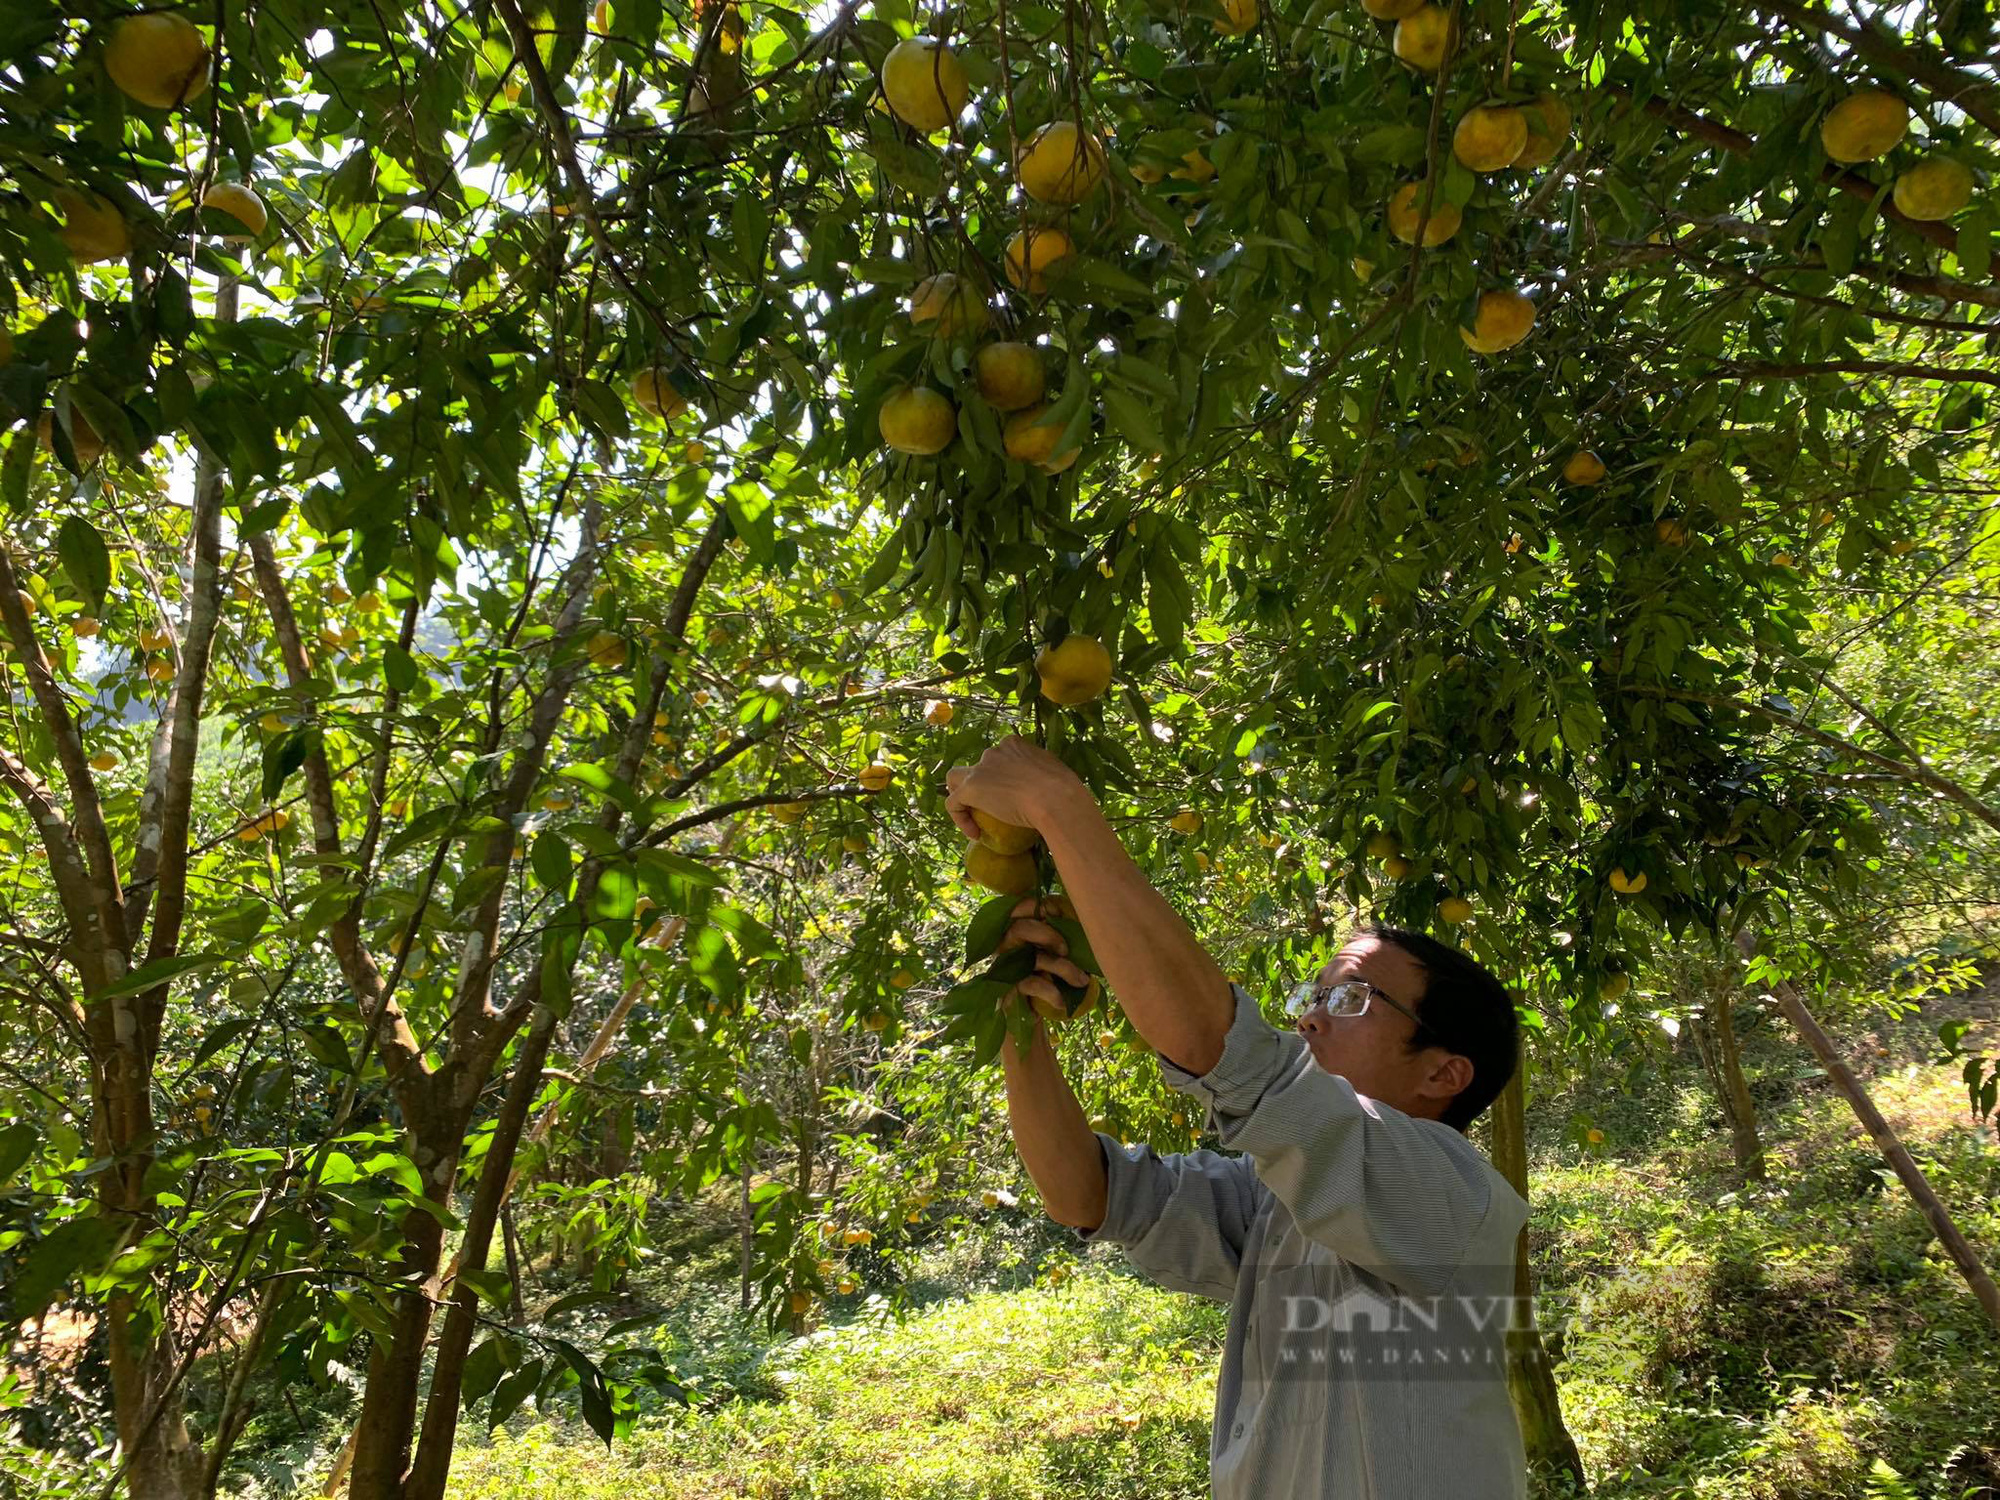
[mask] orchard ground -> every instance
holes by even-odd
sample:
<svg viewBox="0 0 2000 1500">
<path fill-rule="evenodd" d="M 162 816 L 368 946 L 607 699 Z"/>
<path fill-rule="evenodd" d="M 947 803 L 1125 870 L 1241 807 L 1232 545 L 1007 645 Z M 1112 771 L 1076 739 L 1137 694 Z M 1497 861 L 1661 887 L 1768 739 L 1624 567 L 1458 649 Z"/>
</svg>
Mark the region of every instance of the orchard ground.
<svg viewBox="0 0 2000 1500">
<path fill-rule="evenodd" d="M 1739 1025 L 1769 1157 L 1769 1187 L 1740 1186 L 1717 1108 L 1689 1041 L 1616 1060 L 1588 1086 L 1539 1094 L 1533 1102 L 1534 1267 L 1545 1302 L 1590 1309 L 1552 1339 L 1564 1410 L 1599 1497 L 1680 1496 L 1958 1500 L 2000 1492 L 2000 1411 L 1989 1398 L 1990 1329 L 1844 1105 L 1779 1020 L 1745 1005 Z M 1027 1205 L 981 1218 L 970 1236 L 936 1241 L 897 1318 L 877 1286 L 835 1301 L 828 1322 L 808 1338 L 772 1342 L 734 1307 L 735 1227 L 721 1201 L 714 1208 L 663 1214 L 657 1253 L 613 1316 L 656 1310 L 660 1347 L 696 1396 L 687 1411 L 657 1411 L 608 1453 L 581 1425 L 521 1414 L 487 1438 L 466 1422 L 450 1491 L 459 1500 L 763 1497 L 1048 1500 L 1084 1491 L 1111 1500 L 1193 1500 L 1206 1494 L 1208 1423 L 1225 1310 L 1138 1282 L 1114 1250 L 1082 1256 Z M 1935 1025 L 1955 1012 L 1975 1020 L 1974 1038 L 2000 1035 L 2000 991 L 1990 985 L 1914 1019 L 1864 1022 L 1842 1040 L 1867 1086 L 1990 1263 L 2000 1251 L 2000 1154 L 1992 1127 L 1973 1122 L 1954 1071 L 1936 1064 Z M 330 1421 L 304 1441 L 273 1431 L 262 1493 L 313 1492 L 340 1426 Z"/>
</svg>

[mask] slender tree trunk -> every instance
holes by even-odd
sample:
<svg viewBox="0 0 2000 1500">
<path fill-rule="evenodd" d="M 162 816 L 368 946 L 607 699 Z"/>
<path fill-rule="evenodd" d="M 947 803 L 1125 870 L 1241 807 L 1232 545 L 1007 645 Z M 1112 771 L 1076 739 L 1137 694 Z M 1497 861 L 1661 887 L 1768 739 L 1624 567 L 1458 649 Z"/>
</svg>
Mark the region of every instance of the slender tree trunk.
<svg viewBox="0 0 2000 1500">
<path fill-rule="evenodd" d="M 518 1324 L 525 1321 L 524 1292 L 522 1281 L 524 1260 L 521 1254 L 519 1236 L 512 1205 L 510 1201 L 502 1207 L 501 1224 L 504 1251 L 510 1287 L 510 1310 L 513 1321 Z"/>
<path fill-rule="evenodd" d="M 467 1216 L 458 1264 L 479 1268 L 485 1265 L 524 1125 L 541 1085 L 543 1070 L 559 1021 L 554 1008 L 541 1004 L 521 1046 Z M 475 1333 L 478 1294 L 462 1277 L 455 1285 L 438 1342 L 420 1437 L 402 1500 L 434 1500 L 443 1493 L 455 1442 L 465 1362 Z"/>
<path fill-rule="evenodd" d="M 410 1467 L 421 1380 L 434 1309 L 435 1281 L 443 1262 L 444 1226 L 430 1212 L 412 1211 L 401 1224 L 404 1246 L 395 1274 L 404 1287 L 391 1300 L 391 1333 L 373 1339 L 350 1479 L 351 1500 L 402 1500 L 405 1479 Z M 448 1204 L 468 1119 L 458 1110 L 421 1122 L 413 1132 L 415 1158 L 424 1177 L 427 1195 L 439 1204 Z"/>
<path fill-rule="evenodd" d="M 1846 1064 L 1793 985 L 1780 979 L 1769 988 L 1781 1011 L 1802 1036 L 1881 1153 L 1895 1171 L 1989 1318 L 2000 1329 L 2000 1290 L 1906 1148 L 1869 1097 L 1858 1077 Z M 1737 943 L 1747 957 L 1756 954 L 1756 939 L 1748 932 L 1738 934 Z"/>
<path fill-rule="evenodd" d="M 1556 1472 L 1571 1477 L 1579 1489 L 1587 1489 L 1587 1479 L 1575 1442 L 1568 1432 L 1562 1416 L 1558 1389 L 1541 1336 L 1532 1318 L 1533 1284 L 1526 1227 L 1517 1239 L 1514 1274 L 1516 1305 L 1521 1311 L 1510 1326 L 1508 1336 L 1508 1384 L 1531 1468 L 1540 1472 Z M 1493 1164 L 1525 1200 L 1528 1194 L 1525 1118 L 1524 1061 L 1495 1103 L 1491 1114 Z"/>
<path fill-rule="evenodd" d="M 746 1312 L 752 1307 L 755 1227 L 751 1182 L 754 1158 L 746 1148 L 739 1170 L 739 1305 Z"/>
<path fill-rule="evenodd" d="M 1767 1176 L 1764 1149 L 1758 1128 L 1756 1110 L 1742 1067 L 1740 1049 L 1736 1035 L 1732 999 L 1726 987 L 1718 987 L 1705 1012 L 1710 1022 L 1726 1111 L 1730 1122 L 1735 1161 L 1746 1180 L 1762 1182 Z"/>
</svg>

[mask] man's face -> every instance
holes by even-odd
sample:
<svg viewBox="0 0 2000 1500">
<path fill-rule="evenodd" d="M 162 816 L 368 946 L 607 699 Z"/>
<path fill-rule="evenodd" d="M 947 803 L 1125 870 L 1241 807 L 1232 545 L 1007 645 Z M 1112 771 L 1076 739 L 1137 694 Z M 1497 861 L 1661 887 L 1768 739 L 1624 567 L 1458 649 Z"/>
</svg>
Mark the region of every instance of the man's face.
<svg viewBox="0 0 2000 1500">
<path fill-rule="evenodd" d="M 1417 1029 L 1413 1020 L 1375 996 L 1361 1016 L 1334 1016 L 1317 1004 L 1296 1023 L 1316 1063 L 1327 1072 L 1346 1078 L 1358 1093 L 1417 1117 L 1437 1118 L 1455 1094 L 1471 1080 L 1469 1061 L 1434 1045 L 1412 1053 L 1406 1045 Z M 1420 1003 L 1428 979 L 1422 967 L 1404 950 L 1369 934 L 1354 937 L 1316 977 L 1321 987 L 1345 980 L 1364 981 L 1408 1010 L 1421 1014 Z"/>
</svg>

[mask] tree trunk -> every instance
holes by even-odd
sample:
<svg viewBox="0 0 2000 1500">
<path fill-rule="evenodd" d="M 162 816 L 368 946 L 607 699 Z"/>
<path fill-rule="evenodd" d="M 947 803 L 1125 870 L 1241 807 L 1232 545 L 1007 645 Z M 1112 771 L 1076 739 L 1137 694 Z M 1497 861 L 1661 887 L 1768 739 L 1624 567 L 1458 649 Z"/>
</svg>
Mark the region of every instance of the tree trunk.
<svg viewBox="0 0 2000 1500">
<path fill-rule="evenodd" d="M 350 1500 L 402 1500 L 405 1477 L 410 1469 L 420 1387 L 438 1287 L 433 1284 L 443 1263 L 444 1225 L 432 1214 L 418 1210 L 406 1215 L 401 1226 L 405 1244 L 394 1274 L 403 1288 L 391 1301 L 391 1333 L 373 1337 L 350 1479 Z M 468 1119 L 456 1110 L 415 1126 L 413 1155 L 424 1178 L 426 1194 L 436 1203 L 448 1205 Z"/>
<path fill-rule="evenodd" d="M 1900 1139 L 1873 1104 L 1857 1076 L 1845 1063 L 1792 984 L 1778 979 L 1769 988 L 1780 1009 L 1802 1036 L 1883 1156 L 1894 1169 L 1990 1319 L 2000 1329 L 2000 1290 Z M 1747 957 L 1756 953 L 1756 938 L 1747 932 L 1738 934 L 1737 943 Z"/>
<path fill-rule="evenodd" d="M 1552 1368 L 1533 1316 L 1533 1287 L 1526 1226 L 1517 1239 L 1514 1274 L 1517 1315 L 1510 1323 L 1508 1338 L 1508 1384 L 1531 1470 L 1570 1476 L 1581 1491 L 1587 1489 L 1587 1478 L 1576 1446 L 1564 1423 Z M 1491 1110 L 1493 1164 L 1525 1200 L 1528 1194 L 1523 1061 Z"/>
<path fill-rule="evenodd" d="M 746 1149 L 739 1170 L 740 1195 L 739 1208 L 739 1304 L 746 1313 L 753 1304 L 753 1289 L 755 1223 L 752 1199 L 753 1155 Z"/>
<path fill-rule="evenodd" d="M 1733 1005 L 1728 989 L 1719 986 L 1704 1013 L 1710 1023 L 1725 1110 L 1729 1118 L 1735 1162 L 1746 1180 L 1762 1182 L 1767 1178 L 1764 1149 L 1758 1129 L 1756 1111 L 1741 1064 L 1740 1050 L 1735 1032 Z"/>
<path fill-rule="evenodd" d="M 524 1299 L 522 1281 L 522 1259 L 512 1203 L 503 1204 L 501 1215 L 503 1244 L 510 1290 L 510 1309 L 512 1320 L 517 1324 L 525 1321 Z"/>
<path fill-rule="evenodd" d="M 553 1006 L 537 1005 L 534 1020 L 523 1040 L 474 1191 L 457 1264 L 478 1269 L 485 1267 L 527 1115 L 541 1087 L 543 1069 L 560 1020 Z M 458 1278 L 438 1341 L 419 1442 L 402 1500 L 436 1500 L 444 1491 L 456 1435 L 465 1362 L 475 1333 L 478 1295 L 470 1284 Z"/>
</svg>

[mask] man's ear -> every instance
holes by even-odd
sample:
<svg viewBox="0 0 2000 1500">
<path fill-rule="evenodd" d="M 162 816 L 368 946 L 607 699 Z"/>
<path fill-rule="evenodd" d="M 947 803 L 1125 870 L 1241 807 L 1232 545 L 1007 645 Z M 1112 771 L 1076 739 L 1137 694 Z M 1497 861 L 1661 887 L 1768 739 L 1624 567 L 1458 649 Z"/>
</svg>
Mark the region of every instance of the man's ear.
<svg viewBox="0 0 2000 1500">
<path fill-rule="evenodd" d="M 1447 1101 L 1455 1097 L 1471 1084 L 1474 1076 L 1474 1066 L 1467 1057 L 1455 1053 L 1446 1053 L 1426 1077 L 1421 1086 L 1423 1096 Z"/>
</svg>

